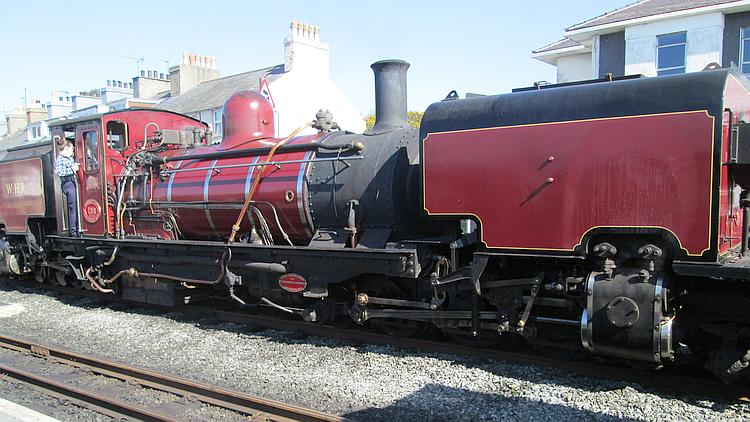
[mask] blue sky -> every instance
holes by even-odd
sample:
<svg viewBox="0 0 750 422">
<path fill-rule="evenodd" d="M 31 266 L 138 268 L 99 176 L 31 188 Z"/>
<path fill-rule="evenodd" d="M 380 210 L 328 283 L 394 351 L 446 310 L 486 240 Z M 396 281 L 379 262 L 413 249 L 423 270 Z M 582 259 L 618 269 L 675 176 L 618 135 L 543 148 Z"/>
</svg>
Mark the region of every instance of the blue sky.
<svg viewBox="0 0 750 422">
<path fill-rule="evenodd" d="M 136 63 L 122 56 L 145 57 L 142 67 L 166 72 L 166 61 L 177 64 L 184 50 L 217 57 L 222 76 L 276 64 L 283 63 L 283 42 L 292 19 L 311 23 L 321 27 L 321 40 L 331 45 L 331 77 L 363 114 L 374 109 L 373 79 L 369 64 L 383 58 L 400 58 L 410 62 L 409 82 L 409 110 L 422 110 L 454 89 L 462 96 L 467 92 L 490 94 L 499 93 L 540 80 L 555 81 L 554 67 L 530 58 L 530 51 L 561 38 L 565 27 L 627 4 L 629 0 L 525 1 L 396 1 L 338 2 L 322 0 L 315 1 L 237 2 L 218 0 L 191 2 L 133 0 L 129 1 L 60 1 L 10 2 L 3 5 L 0 42 L 4 66 L 0 67 L 0 111 L 23 104 L 24 88 L 28 88 L 28 97 L 47 101 L 52 89 L 80 90 L 103 87 L 107 79 L 128 81 L 136 74 Z"/>
</svg>

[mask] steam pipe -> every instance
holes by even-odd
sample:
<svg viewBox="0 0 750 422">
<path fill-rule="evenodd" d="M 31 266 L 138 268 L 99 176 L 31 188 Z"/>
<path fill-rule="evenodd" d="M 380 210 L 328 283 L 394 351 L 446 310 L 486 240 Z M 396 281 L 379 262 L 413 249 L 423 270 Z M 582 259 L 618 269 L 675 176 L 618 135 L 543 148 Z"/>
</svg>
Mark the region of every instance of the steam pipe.
<svg viewBox="0 0 750 422">
<path fill-rule="evenodd" d="M 384 60 L 373 63 L 371 67 L 374 73 L 375 81 L 376 119 L 376 124 L 366 134 L 375 135 L 408 126 L 407 113 L 407 97 L 406 74 L 410 64 L 402 60 Z"/>
<path fill-rule="evenodd" d="M 187 160 L 194 161 L 251 157 L 268 155 L 274 147 L 264 147 L 262 148 L 256 148 L 217 152 L 184 156 L 160 157 L 151 157 L 149 161 L 149 165 L 158 165 L 170 162 L 183 161 Z M 355 142 L 344 144 L 327 145 L 319 142 L 311 142 L 313 143 L 285 145 L 276 149 L 276 153 L 286 153 L 317 150 L 342 151 L 347 151 L 356 152 L 361 151 L 364 147 L 363 143 Z"/>
</svg>

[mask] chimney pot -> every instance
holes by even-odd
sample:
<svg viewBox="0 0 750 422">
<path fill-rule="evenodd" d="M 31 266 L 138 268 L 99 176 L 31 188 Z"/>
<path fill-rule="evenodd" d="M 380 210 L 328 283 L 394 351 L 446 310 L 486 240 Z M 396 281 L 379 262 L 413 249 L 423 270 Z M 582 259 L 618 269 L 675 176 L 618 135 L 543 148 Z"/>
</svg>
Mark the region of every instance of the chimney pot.
<svg viewBox="0 0 750 422">
<path fill-rule="evenodd" d="M 164 77 L 164 73 L 160 73 L 159 75 L 159 79 L 162 79 L 163 81 Z"/>
<path fill-rule="evenodd" d="M 145 71 L 143 70 L 140 71 L 140 76 L 143 76 L 141 77 L 145 76 Z"/>
</svg>

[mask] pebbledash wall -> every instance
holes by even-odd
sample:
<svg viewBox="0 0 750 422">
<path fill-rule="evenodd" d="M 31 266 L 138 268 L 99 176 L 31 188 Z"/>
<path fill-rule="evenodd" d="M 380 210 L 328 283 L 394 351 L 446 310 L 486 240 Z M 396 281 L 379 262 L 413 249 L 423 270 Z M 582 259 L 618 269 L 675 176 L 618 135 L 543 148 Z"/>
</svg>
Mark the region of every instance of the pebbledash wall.
<svg viewBox="0 0 750 422">
<path fill-rule="evenodd" d="M 713 62 L 728 68 L 731 64 L 740 65 L 740 33 L 742 28 L 750 28 L 750 0 L 720 1 L 665 2 L 658 0 L 643 0 L 565 29 L 565 38 L 534 51 L 532 57 L 557 67 L 557 83 L 602 78 L 609 74 L 616 76 L 639 74 L 657 76 L 657 36 L 683 32 L 686 36 L 685 63 L 685 72 L 700 71 Z M 652 13 L 667 8 L 666 12 Z"/>
<path fill-rule="evenodd" d="M 687 42 L 685 63 L 687 72 L 700 71 L 713 62 L 721 64 L 724 24 L 724 13 L 713 13 L 674 19 L 627 27 L 624 32 L 625 52 L 624 75 L 641 74 L 648 76 L 656 76 L 657 72 L 656 54 L 657 48 L 657 35 L 679 32 L 686 32 Z"/>
<path fill-rule="evenodd" d="M 276 108 L 277 136 L 284 136 L 303 124 L 313 119 L 319 109 L 327 109 L 333 113 L 334 120 L 344 129 L 357 133 L 365 131 L 365 123 L 358 111 L 349 100 L 338 88 L 330 78 L 330 50 L 329 45 L 320 41 L 320 28 L 309 25 L 314 30 L 307 30 L 304 23 L 294 22 L 290 25 L 290 33 L 284 43 L 285 60 L 284 65 L 284 72 L 281 76 L 270 81 L 269 86 Z M 362 69 L 364 73 L 370 69 Z"/>
</svg>

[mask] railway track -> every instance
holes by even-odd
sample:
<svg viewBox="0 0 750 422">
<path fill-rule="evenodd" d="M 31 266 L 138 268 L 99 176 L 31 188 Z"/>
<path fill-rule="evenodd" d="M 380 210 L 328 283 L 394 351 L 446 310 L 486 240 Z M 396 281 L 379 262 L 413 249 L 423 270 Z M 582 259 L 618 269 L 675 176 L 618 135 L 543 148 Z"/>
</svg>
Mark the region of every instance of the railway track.
<svg viewBox="0 0 750 422">
<path fill-rule="evenodd" d="M 668 368 L 661 370 L 645 369 L 639 370 L 627 365 L 602 364 L 590 360 L 584 361 L 565 360 L 529 353 L 472 347 L 427 339 L 401 338 L 364 330 L 348 329 L 288 319 L 192 305 L 186 305 L 168 308 L 140 303 L 133 303 L 140 307 L 155 307 L 178 312 L 194 318 L 209 318 L 262 328 L 293 332 L 311 336 L 325 337 L 368 344 L 386 345 L 426 353 L 441 353 L 472 358 L 489 359 L 514 364 L 551 368 L 570 375 L 604 380 L 623 381 L 657 390 L 666 394 L 677 395 L 690 395 L 720 398 L 726 400 L 750 403 L 750 384 L 724 384 L 702 373 L 687 374 Z M 22 283 L 35 288 L 43 288 L 61 293 L 88 297 L 114 303 L 124 302 L 116 296 L 106 296 L 92 291 L 82 290 L 50 284 Z"/>
<path fill-rule="evenodd" d="M 42 392 L 120 420 L 165 421 L 181 421 L 195 418 L 182 416 L 194 411 L 208 412 L 208 420 L 220 416 L 227 417 L 226 411 L 237 420 L 270 421 L 343 421 L 343 418 L 304 408 L 217 387 L 202 384 L 182 378 L 105 360 L 6 336 L 0 336 L 0 348 L 22 355 L 14 359 L 12 355 L 0 363 L 0 373 L 15 380 L 29 385 Z M 152 391 L 158 394 L 158 406 L 152 407 L 132 401 L 135 389 Z M 89 379 L 93 376 L 105 378 L 105 382 Z M 166 401 L 165 396 L 174 399 Z"/>
</svg>

